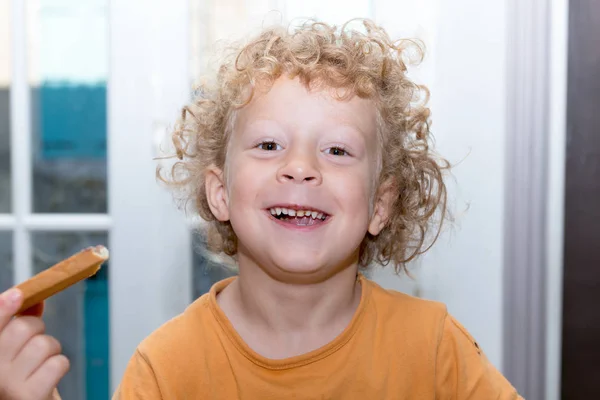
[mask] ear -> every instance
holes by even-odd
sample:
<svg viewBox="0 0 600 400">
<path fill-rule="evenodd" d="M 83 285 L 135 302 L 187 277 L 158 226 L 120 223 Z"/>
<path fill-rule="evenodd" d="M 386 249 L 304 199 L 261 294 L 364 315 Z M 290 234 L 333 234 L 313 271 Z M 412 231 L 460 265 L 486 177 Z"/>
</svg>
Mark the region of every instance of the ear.
<svg viewBox="0 0 600 400">
<path fill-rule="evenodd" d="M 391 180 L 389 180 L 380 185 L 374 204 L 373 212 L 370 223 L 369 222 L 368 232 L 374 236 L 378 235 L 387 224 L 391 211 L 393 205 L 396 186 Z"/>
<path fill-rule="evenodd" d="M 216 219 L 223 222 L 229 220 L 229 212 L 227 192 L 223 176 L 223 171 L 218 168 L 214 167 L 206 171 L 205 182 L 205 187 L 208 203 L 211 210 Z"/>
</svg>

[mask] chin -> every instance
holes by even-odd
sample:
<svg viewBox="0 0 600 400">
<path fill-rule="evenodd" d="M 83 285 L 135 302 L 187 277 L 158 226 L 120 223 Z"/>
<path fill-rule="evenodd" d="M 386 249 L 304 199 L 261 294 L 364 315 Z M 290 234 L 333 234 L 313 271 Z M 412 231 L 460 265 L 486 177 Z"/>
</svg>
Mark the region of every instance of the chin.
<svg viewBox="0 0 600 400">
<path fill-rule="evenodd" d="M 303 283 L 315 283 L 323 281 L 327 279 L 344 267 L 339 263 L 327 262 L 317 257 L 311 257 L 304 253 L 288 254 L 283 254 L 278 257 L 273 258 L 270 263 L 263 266 L 268 270 L 266 272 L 274 278 L 281 281 Z"/>
<path fill-rule="evenodd" d="M 292 255 L 287 254 L 274 260 L 274 268 L 290 274 L 314 274 L 327 268 L 322 265 L 322 261 L 312 257 L 307 257 L 306 254 Z"/>
</svg>

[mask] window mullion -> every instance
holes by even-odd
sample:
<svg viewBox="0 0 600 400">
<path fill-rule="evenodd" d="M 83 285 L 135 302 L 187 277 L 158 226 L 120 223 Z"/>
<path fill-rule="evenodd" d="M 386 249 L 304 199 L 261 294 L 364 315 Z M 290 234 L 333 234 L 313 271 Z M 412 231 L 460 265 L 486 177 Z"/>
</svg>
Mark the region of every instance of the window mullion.
<svg viewBox="0 0 600 400">
<path fill-rule="evenodd" d="M 11 4 L 12 24 L 12 84 L 10 93 L 11 127 L 11 137 L 12 155 L 11 160 L 12 204 L 15 223 L 13 241 L 14 267 L 14 278 L 17 283 L 30 277 L 32 272 L 29 234 L 24 224 L 24 220 L 31 212 L 31 138 L 30 109 L 30 91 L 28 82 L 27 41 L 27 28 L 26 19 L 27 2 L 19 0 L 12 0 Z"/>
</svg>

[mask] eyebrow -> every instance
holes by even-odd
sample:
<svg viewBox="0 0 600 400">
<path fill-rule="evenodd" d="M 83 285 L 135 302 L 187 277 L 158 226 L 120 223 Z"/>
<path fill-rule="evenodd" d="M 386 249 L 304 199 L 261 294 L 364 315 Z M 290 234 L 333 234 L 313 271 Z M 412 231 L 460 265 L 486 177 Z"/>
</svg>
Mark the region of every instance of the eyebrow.
<svg viewBox="0 0 600 400">
<path fill-rule="evenodd" d="M 347 117 L 341 120 L 329 121 L 331 126 L 327 128 L 328 130 L 338 132 L 336 131 L 347 132 L 357 134 L 367 143 L 366 136 L 370 134 L 355 123 L 347 121 Z M 240 133 L 244 133 L 255 128 L 258 124 L 259 128 L 265 124 L 287 132 L 290 128 L 271 117 L 264 116 L 260 116 L 255 118 L 244 124 L 244 128 Z"/>
<path fill-rule="evenodd" d="M 360 133 L 364 135 L 368 135 L 368 132 L 366 132 L 355 124 L 336 124 L 336 126 L 333 130 L 346 130 L 351 131 L 356 133 Z"/>
<path fill-rule="evenodd" d="M 354 124 L 337 124 L 331 131 L 335 133 L 339 133 L 343 135 L 348 134 L 354 136 L 358 136 L 359 139 L 366 144 L 369 142 L 369 138 L 367 137 L 371 134 L 360 127 Z"/>
<path fill-rule="evenodd" d="M 284 130 L 283 126 L 275 120 L 263 117 L 259 117 L 258 119 L 254 118 L 249 121 L 243 121 L 246 123 L 240 124 L 236 124 L 236 128 L 234 128 L 238 133 L 243 134 L 257 130 L 262 129 L 265 127 L 271 128 L 275 128 L 280 130 Z"/>
</svg>

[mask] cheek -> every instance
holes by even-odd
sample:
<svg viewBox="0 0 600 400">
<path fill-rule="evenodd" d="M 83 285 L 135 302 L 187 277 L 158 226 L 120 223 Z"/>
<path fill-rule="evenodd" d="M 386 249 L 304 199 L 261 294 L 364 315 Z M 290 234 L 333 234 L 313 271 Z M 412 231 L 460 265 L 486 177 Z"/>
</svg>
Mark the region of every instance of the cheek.
<svg viewBox="0 0 600 400">
<path fill-rule="evenodd" d="M 362 171 L 353 174 L 345 173 L 335 180 L 334 190 L 340 197 L 340 201 L 346 209 L 357 217 L 366 218 L 370 215 L 370 211 L 372 200 L 372 185 L 370 174 Z"/>
<path fill-rule="evenodd" d="M 227 167 L 227 179 L 226 183 L 230 209 L 231 213 L 232 212 L 252 205 L 259 194 L 261 189 L 265 187 L 266 171 L 262 168 L 258 168 L 251 162 L 238 162 L 234 161 Z"/>
</svg>

